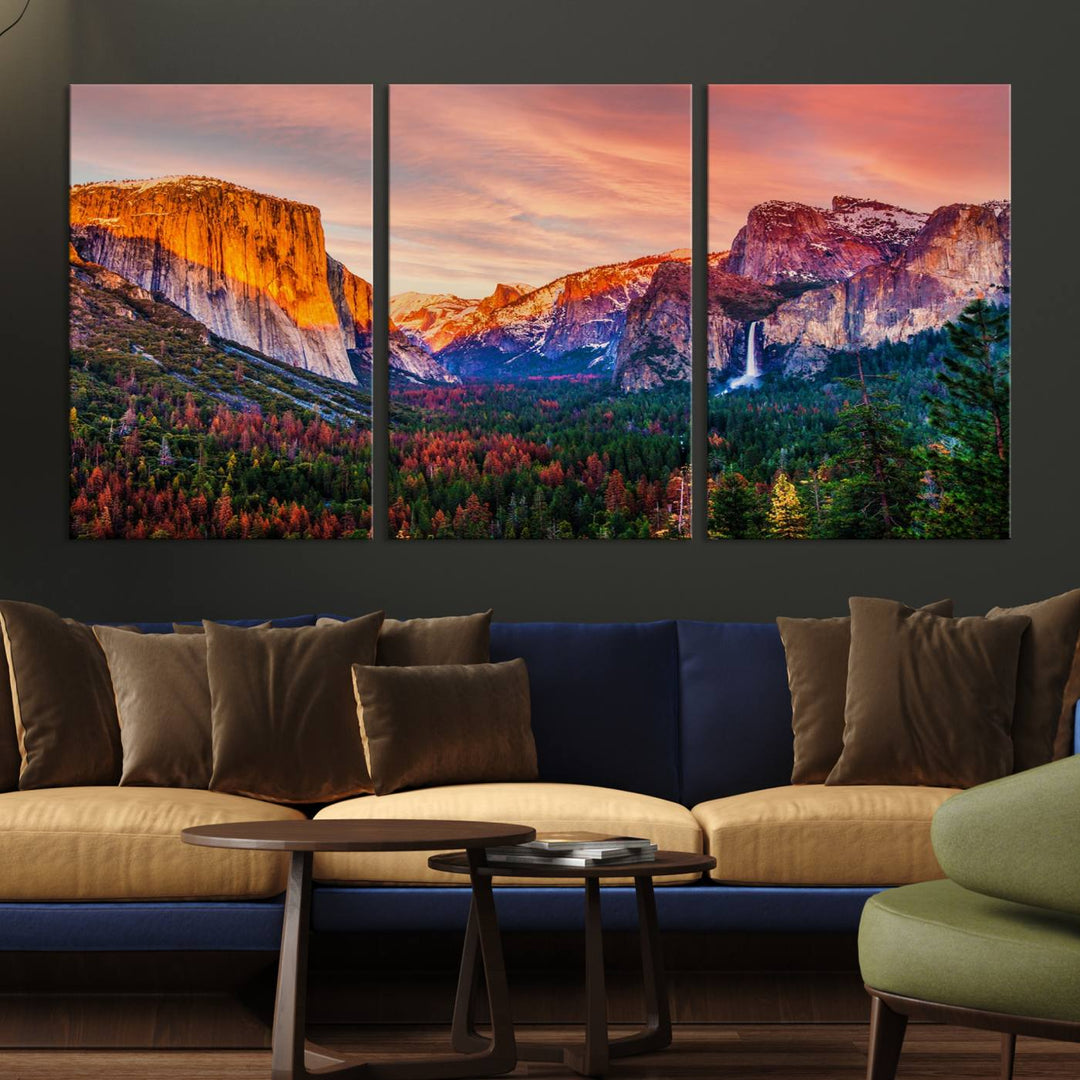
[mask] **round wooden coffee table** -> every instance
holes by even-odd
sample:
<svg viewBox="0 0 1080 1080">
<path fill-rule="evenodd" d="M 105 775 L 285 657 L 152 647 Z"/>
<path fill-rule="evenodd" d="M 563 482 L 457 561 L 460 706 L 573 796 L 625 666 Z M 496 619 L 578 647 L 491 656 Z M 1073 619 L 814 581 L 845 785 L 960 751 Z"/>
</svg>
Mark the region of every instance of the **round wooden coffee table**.
<svg viewBox="0 0 1080 1080">
<path fill-rule="evenodd" d="M 536 837 L 533 829 L 522 825 L 474 821 L 373 819 L 359 820 L 256 822 L 201 826 L 185 829 L 180 835 L 185 842 L 202 846 L 291 852 L 285 907 L 272 1038 L 272 1080 L 305 1080 L 330 1074 L 353 1080 L 451 1080 L 502 1075 L 513 1070 L 518 1061 L 490 875 L 482 871 L 484 847 L 523 843 Z M 313 852 L 445 851 L 465 847 L 461 873 L 469 873 L 473 892 L 469 928 L 479 942 L 492 1022 L 492 1036 L 482 1047 L 453 1056 L 387 1063 L 364 1063 L 352 1057 L 335 1056 L 305 1042 L 308 943 Z"/>
<path fill-rule="evenodd" d="M 427 860 L 432 869 L 479 878 L 558 878 L 584 881 L 585 893 L 586 1007 L 584 1045 L 563 1047 L 526 1043 L 516 1045 L 521 1060 L 561 1062 L 581 1075 L 604 1076 L 610 1059 L 659 1050 L 671 1043 L 670 1009 L 661 952 L 653 881 L 654 877 L 706 872 L 716 866 L 712 856 L 672 851 L 658 851 L 653 861 L 590 867 L 523 865 L 480 865 L 472 853 L 440 854 Z M 600 891 L 601 878 L 634 878 L 637 902 L 647 1020 L 643 1029 L 631 1035 L 609 1040 L 608 1033 Z M 475 1005 L 480 973 L 477 954 L 483 951 L 482 919 L 475 897 L 471 908 L 453 1018 L 452 1045 L 459 1052 L 475 1054 L 492 1044 L 475 1030 Z"/>
</svg>

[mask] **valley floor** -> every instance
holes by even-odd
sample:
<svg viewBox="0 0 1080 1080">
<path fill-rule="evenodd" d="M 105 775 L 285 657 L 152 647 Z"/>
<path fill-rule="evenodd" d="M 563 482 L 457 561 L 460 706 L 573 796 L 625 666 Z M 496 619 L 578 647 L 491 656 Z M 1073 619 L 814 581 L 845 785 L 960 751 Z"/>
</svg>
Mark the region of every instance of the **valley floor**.
<svg viewBox="0 0 1080 1080">
<path fill-rule="evenodd" d="M 654 1080 L 861 1080 L 865 1073 L 868 1028 L 864 1025 L 838 1024 L 796 1025 L 677 1025 L 673 1047 L 662 1053 L 619 1061 L 610 1076 Z M 215 1080 L 226 1075 L 235 1080 L 265 1080 L 269 1075 L 269 1051 L 195 1052 L 118 1052 L 0 1051 L 0 1080 L 142 1080 L 150 1076 L 166 1080 Z M 909 1028 L 899 1072 L 901 1080 L 974 1080 L 999 1075 L 999 1035 L 919 1023 Z M 444 1051 L 448 1036 L 445 1027 L 369 1027 L 323 1029 L 315 1034 L 328 1047 L 369 1055 L 374 1060 Z M 1018 1042 L 1016 1080 L 1062 1080 L 1080 1075 L 1080 1046 L 1025 1038 Z M 511 1075 L 515 1078 L 570 1078 L 576 1074 L 556 1065 L 523 1063 Z M 528 1037 L 556 1041 L 573 1038 L 573 1028 L 530 1028 Z"/>
<path fill-rule="evenodd" d="M 397 387 L 392 398 L 389 491 L 390 535 L 398 538 L 519 539 L 686 539 L 690 531 L 690 388 L 685 384 L 638 394 L 612 393 L 609 383 L 592 375 L 571 378 L 507 383 L 470 382 L 458 387 Z"/>
</svg>

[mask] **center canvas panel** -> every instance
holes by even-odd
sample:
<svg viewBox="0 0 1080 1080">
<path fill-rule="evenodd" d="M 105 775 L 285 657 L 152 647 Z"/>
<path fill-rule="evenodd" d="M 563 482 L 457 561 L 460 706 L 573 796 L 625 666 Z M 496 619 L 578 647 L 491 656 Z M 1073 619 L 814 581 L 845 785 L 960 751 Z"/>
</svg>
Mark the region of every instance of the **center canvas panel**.
<svg viewBox="0 0 1080 1080">
<path fill-rule="evenodd" d="M 365 538 L 370 534 L 371 386 L 371 87 L 366 85 L 161 85 L 76 85 L 71 92 L 70 291 L 70 533 L 80 539 L 238 539 Z"/>
<path fill-rule="evenodd" d="M 676 539 L 690 536 L 690 339 L 691 93 L 683 85 L 394 85 L 390 92 L 390 423 L 389 532 L 396 538 L 597 539 Z"/>
</svg>

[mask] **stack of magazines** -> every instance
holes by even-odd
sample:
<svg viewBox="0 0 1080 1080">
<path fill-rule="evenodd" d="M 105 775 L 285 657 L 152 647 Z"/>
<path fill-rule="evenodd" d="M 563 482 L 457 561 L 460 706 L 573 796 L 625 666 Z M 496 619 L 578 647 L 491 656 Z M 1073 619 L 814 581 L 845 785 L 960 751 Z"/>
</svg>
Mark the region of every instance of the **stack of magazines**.
<svg viewBox="0 0 1080 1080">
<path fill-rule="evenodd" d="M 541 834 L 533 841 L 517 845 L 495 847 L 486 849 L 486 860 L 490 864 L 574 867 L 590 867 L 654 861 L 657 846 L 646 838 L 620 836 L 614 837 L 585 831 L 559 834 Z"/>
</svg>

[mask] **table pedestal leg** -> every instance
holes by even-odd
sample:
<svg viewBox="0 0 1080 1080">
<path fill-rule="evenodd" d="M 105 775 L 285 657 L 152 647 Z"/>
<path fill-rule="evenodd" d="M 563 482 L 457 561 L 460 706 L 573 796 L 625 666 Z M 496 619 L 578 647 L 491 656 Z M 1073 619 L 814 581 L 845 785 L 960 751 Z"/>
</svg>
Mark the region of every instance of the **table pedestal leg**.
<svg viewBox="0 0 1080 1080">
<path fill-rule="evenodd" d="M 492 1025 L 492 1039 L 478 1041 L 477 1052 L 386 1063 L 363 1062 L 352 1056 L 335 1055 L 305 1042 L 306 996 L 312 857 L 311 852 L 292 852 L 286 897 L 273 1030 L 271 1080 L 309 1080 L 332 1075 L 340 1080 L 463 1080 L 467 1078 L 500 1076 L 515 1069 L 517 1059 L 500 936 L 490 878 L 476 872 L 483 854 L 470 852 L 473 905 L 469 926 L 483 965 Z M 476 979 L 474 951 L 472 979 Z"/>
<path fill-rule="evenodd" d="M 610 1059 L 657 1051 L 670 1045 L 672 1037 L 669 1001 L 662 957 L 654 887 L 651 876 L 635 877 L 642 962 L 643 985 L 647 1016 L 645 1026 L 638 1032 L 612 1040 L 608 1038 L 606 995 L 599 880 L 585 879 L 586 1016 L 584 1045 L 577 1047 L 564 1047 L 535 1043 L 518 1044 L 518 1058 L 529 1061 L 562 1062 L 581 1075 L 600 1076 L 607 1071 Z M 475 1005 L 478 982 L 476 951 L 476 932 L 471 915 L 458 986 L 453 1028 L 455 1049 L 472 1050 L 487 1043 L 475 1029 Z"/>
<path fill-rule="evenodd" d="M 306 1076 L 305 1056 L 306 995 L 311 886 L 312 852 L 295 851 L 291 856 L 285 904 L 273 1025 L 271 1080 L 292 1080 Z"/>
<path fill-rule="evenodd" d="M 610 1056 L 617 1057 L 660 1050 L 670 1045 L 672 1037 L 670 1011 L 665 972 L 662 957 L 654 887 L 651 877 L 640 877 L 635 879 L 641 947 L 643 980 L 647 1016 L 646 1025 L 641 1031 L 612 1041 L 610 1045 Z"/>
<path fill-rule="evenodd" d="M 602 1076 L 607 1071 L 609 1060 L 606 989 L 604 965 L 603 935 L 599 879 L 589 877 L 585 882 L 586 1013 L 584 1047 L 569 1047 L 564 1050 L 564 1062 L 576 1072 L 589 1076 Z"/>
<path fill-rule="evenodd" d="M 482 980 L 479 961 L 480 940 L 475 898 L 471 902 L 455 999 L 451 1033 L 452 1048 L 461 1053 L 476 1053 L 488 1046 L 489 1040 L 478 1033 L 476 1026 L 476 1004 Z"/>
</svg>

